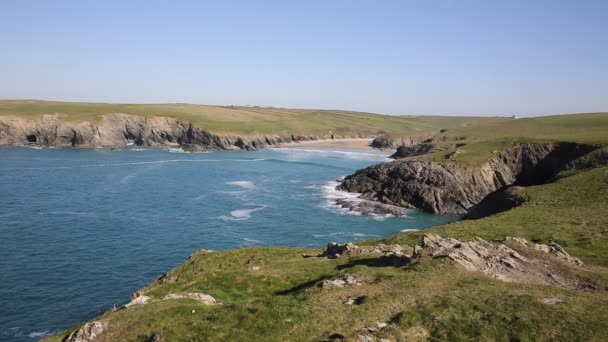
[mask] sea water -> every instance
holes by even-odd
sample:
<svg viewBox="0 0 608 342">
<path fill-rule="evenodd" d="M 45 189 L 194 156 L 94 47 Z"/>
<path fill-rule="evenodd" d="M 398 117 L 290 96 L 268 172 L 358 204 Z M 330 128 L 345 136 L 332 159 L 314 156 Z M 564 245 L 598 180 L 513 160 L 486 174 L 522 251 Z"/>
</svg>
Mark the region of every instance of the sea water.
<svg viewBox="0 0 608 342">
<path fill-rule="evenodd" d="M 356 215 L 336 206 L 335 199 L 355 196 L 335 190 L 336 180 L 366 166 L 388 161 L 386 154 L 370 151 L 328 149 L 307 147 L 268 149 L 259 152 L 227 151 L 203 153 L 182 153 L 175 148 L 124 148 L 118 151 L 106 149 L 58 149 L 0 148 L 0 331 L 0 341 L 31 341 L 60 331 L 127 302 L 131 293 L 146 285 L 162 274 L 183 262 L 188 255 L 200 248 L 218 250 L 251 246 L 286 246 L 321 247 L 329 241 L 354 241 L 390 235 L 403 230 L 423 228 L 448 222 L 454 218 L 409 211 L 405 218 Z"/>
</svg>

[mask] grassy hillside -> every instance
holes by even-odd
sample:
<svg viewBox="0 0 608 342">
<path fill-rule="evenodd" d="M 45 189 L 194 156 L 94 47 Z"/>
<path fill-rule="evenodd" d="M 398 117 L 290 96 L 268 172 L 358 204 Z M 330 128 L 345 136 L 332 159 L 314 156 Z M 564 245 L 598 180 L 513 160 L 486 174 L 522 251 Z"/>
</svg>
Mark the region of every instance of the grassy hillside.
<svg viewBox="0 0 608 342">
<path fill-rule="evenodd" d="M 587 114 L 578 114 L 562 115 L 499 121 L 485 121 L 476 125 L 470 125 L 464 123 L 436 136 L 434 142 L 441 151 L 430 156 L 436 160 L 444 160 L 450 157 L 455 160 L 474 162 L 483 161 L 491 157 L 493 151 L 499 151 L 514 143 L 529 142 L 538 142 L 543 143 L 561 141 L 595 144 L 608 145 L 608 113 L 589 113 Z M 457 154 L 452 155 L 457 150 Z"/>
<path fill-rule="evenodd" d="M 111 328 L 103 340 L 141 341 L 157 333 L 166 341 L 189 341 L 194 340 L 229 341 L 326 341 L 333 334 L 339 334 L 355 340 L 364 327 L 374 326 L 379 322 L 389 322 L 388 326 L 374 336 L 392 341 L 435 340 L 535 341 L 552 340 L 575 341 L 602 341 L 608 334 L 608 295 L 605 288 L 608 284 L 608 217 L 604 214 L 608 204 L 608 168 L 598 168 L 553 183 L 529 188 L 524 193 L 529 199 L 526 205 L 507 212 L 476 221 L 462 221 L 430 229 L 444 236 L 467 238 L 479 236 L 489 239 L 503 239 L 507 236 L 518 236 L 544 243 L 556 241 L 574 255 L 582 258 L 588 267 L 579 270 L 581 277 L 596 284 L 598 289 L 590 292 L 548 286 L 502 282 L 465 269 L 445 259 L 426 259 L 408 266 L 376 265 L 372 256 L 345 257 L 335 260 L 320 258 L 303 258 L 301 252 L 312 254 L 316 252 L 293 248 L 249 248 L 197 255 L 170 273 L 178 278 L 175 283 L 167 284 L 158 281 L 147 288 L 150 295 L 157 298 L 170 293 L 194 291 L 211 294 L 224 304 L 216 306 L 205 306 L 190 300 L 161 301 L 103 315 L 101 319 L 109 321 Z M 347 274 L 357 276 L 365 282 L 362 286 L 326 289 L 315 286 L 319 281 Z M 419 243 L 422 233 L 403 233 L 395 236 L 363 243 L 374 244 L 380 242 L 412 245 Z M 361 305 L 345 305 L 340 302 L 348 296 L 367 296 Z M 544 298 L 560 298 L 564 304 L 550 305 L 542 303 Z M 47 341 L 59 341 L 61 337 L 52 337 Z M 250 270 L 253 265 L 261 268 L 256 271 Z"/>
<path fill-rule="evenodd" d="M 430 132 L 434 134 L 443 128 L 462 127 L 466 125 L 475 126 L 486 123 L 503 122 L 505 118 L 445 117 L 412 117 L 390 116 L 368 113 L 333 110 L 293 109 L 262 107 L 234 107 L 185 104 L 126 104 L 78 103 L 39 101 L 0 101 L 0 115 L 15 115 L 28 118 L 37 118 L 44 114 L 58 113 L 67 114 L 67 120 L 72 122 L 97 121 L 105 113 L 125 113 L 143 116 L 167 116 L 186 120 L 215 133 L 227 133 L 244 135 L 267 134 L 291 134 L 324 135 L 331 131 L 338 135 L 353 136 L 372 136 L 381 135 L 400 136 L 426 134 Z"/>
</svg>

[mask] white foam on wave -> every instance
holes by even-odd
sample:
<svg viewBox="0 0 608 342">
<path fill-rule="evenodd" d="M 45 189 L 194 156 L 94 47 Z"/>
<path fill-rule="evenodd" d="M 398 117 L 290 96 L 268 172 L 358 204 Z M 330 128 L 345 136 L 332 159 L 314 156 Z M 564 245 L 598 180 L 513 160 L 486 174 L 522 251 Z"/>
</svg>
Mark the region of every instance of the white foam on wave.
<svg viewBox="0 0 608 342">
<path fill-rule="evenodd" d="M 190 151 L 186 151 L 181 148 L 179 148 L 169 147 L 167 150 L 168 152 L 173 153 L 179 153 L 194 154 L 209 153 L 206 151 L 194 151 L 196 152 Z"/>
<path fill-rule="evenodd" d="M 197 201 L 202 199 L 208 196 L 208 194 L 202 194 L 193 198 L 192 199 L 193 201 Z"/>
<path fill-rule="evenodd" d="M 230 212 L 230 216 L 223 215 L 219 217 L 218 218 L 224 221 L 244 221 L 250 219 L 253 213 L 257 211 L 261 210 L 265 208 L 265 206 L 260 206 L 262 207 L 254 208 L 241 209 L 235 210 Z"/>
<path fill-rule="evenodd" d="M 226 182 L 226 184 L 231 185 L 237 186 L 241 187 L 245 189 L 253 189 L 256 187 L 254 183 L 250 181 L 240 180 L 242 181 L 234 181 Z"/>
<path fill-rule="evenodd" d="M 256 162 L 268 160 L 267 158 L 259 158 L 257 159 L 179 159 L 159 160 L 155 161 L 133 162 L 118 163 L 98 164 L 88 164 L 68 166 L 48 167 L 40 167 L 18 168 L 0 168 L 0 170 L 40 170 L 63 169 L 85 168 L 108 167 L 116 166 L 137 165 L 162 164 L 169 163 L 186 163 L 209 162 Z M 104 149 L 98 152 L 106 152 Z"/>
<path fill-rule="evenodd" d="M 368 237 L 381 237 L 378 235 L 361 233 L 355 232 L 342 231 L 340 232 L 335 232 L 327 234 L 313 234 L 312 236 L 315 238 L 326 238 L 345 237 L 359 238 Z"/>
<path fill-rule="evenodd" d="M 323 207 L 337 213 L 342 214 L 347 214 L 360 216 L 362 213 L 356 211 L 352 211 L 337 204 L 336 201 L 341 199 L 349 201 L 355 203 L 364 201 L 358 197 L 362 194 L 358 193 L 353 193 L 336 189 L 336 188 L 340 183 L 337 181 L 330 181 L 325 184 L 321 186 L 321 195 L 325 200 L 322 204 Z"/>
<path fill-rule="evenodd" d="M 253 245 L 261 244 L 262 242 L 259 240 L 248 238 L 244 238 L 245 244 L 246 245 L 250 246 Z"/>
<path fill-rule="evenodd" d="M 137 177 L 137 173 L 132 173 L 122 178 L 119 182 L 121 184 L 126 184 L 131 180 L 136 178 Z"/>
<path fill-rule="evenodd" d="M 405 229 L 401 230 L 401 232 L 415 232 L 420 230 L 418 229 Z"/>
<path fill-rule="evenodd" d="M 33 338 L 41 338 L 49 336 L 53 334 L 48 330 L 40 332 L 30 332 L 32 333 L 28 334 L 28 337 Z"/>
</svg>

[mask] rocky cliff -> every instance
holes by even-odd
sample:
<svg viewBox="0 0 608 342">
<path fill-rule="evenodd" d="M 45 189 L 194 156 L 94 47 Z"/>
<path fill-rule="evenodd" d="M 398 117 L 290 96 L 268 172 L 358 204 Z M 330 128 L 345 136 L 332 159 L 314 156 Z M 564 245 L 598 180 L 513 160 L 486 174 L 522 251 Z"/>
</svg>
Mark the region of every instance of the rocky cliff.
<svg viewBox="0 0 608 342">
<path fill-rule="evenodd" d="M 549 179 L 568 163 L 598 148 L 600 146 L 569 143 L 557 143 L 553 144 L 522 144 L 513 146 L 505 151 L 495 153 L 495 156 L 479 166 L 470 165 L 466 163 L 454 161 L 436 162 L 422 158 L 398 160 L 373 166 L 360 170 L 346 178 L 338 187 L 342 190 L 361 193 L 361 198 L 438 214 L 455 215 L 465 215 L 488 195 L 512 185 L 528 185 L 541 184 Z"/>
<path fill-rule="evenodd" d="M 66 116 L 61 114 L 43 115 L 40 119 L 32 120 L 14 116 L 0 116 L 0 145 L 16 145 L 35 144 L 47 147 L 51 146 L 62 147 L 72 146 L 76 147 L 123 146 L 129 143 L 142 146 L 177 145 L 190 147 L 197 146 L 207 149 L 245 149 L 249 150 L 282 143 L 309 140 L 316 140 L 320 137 L 299 135 L 281 136 L 277 135 L 245 137 L 220 135 L 214 134 L 185 121 L 169 117 L 147 117 L 118 113 L 103 115 L 98 122 L 70 122 Z"/>
</svg>

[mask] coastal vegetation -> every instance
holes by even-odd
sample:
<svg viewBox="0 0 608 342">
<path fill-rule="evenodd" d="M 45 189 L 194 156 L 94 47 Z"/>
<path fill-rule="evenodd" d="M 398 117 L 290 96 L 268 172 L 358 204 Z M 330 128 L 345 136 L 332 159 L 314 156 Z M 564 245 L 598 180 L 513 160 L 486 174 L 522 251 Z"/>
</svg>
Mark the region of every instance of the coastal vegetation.
<svg viewBox="0 0 608 342">
<path fill-rule="evenodd" d="M 219 135 L 240 135 L 244 136 L 267 135 L 302 135 L 327 136 L 329 131 L 340 136 L 356 136 L 367 137 L 385 135 L 396 137 L 411 135 L 425 135 L 438 133 L 442 129 L 465 126 L 476 126 L 481 124 L 511 120 L 503 117 L 488 118 L 478 117 L 458 117 L 392 116 L 369 113 L 337 110 L 296 109 L 253 106 L 220 106 L 189 104 L 119 104 L 60 102 L 29 100 L 0 100 L 0 116 L 13 115 L 22 118 L 34 120 L 40 119 L 43 114 L 66 114 L 64 120 L 70 123 L 91 122 L 98 123 L 105 114 L 120 113 L 146 117 L 169 117 L 189 122 L 198 127 Z"/>
<path fill-rule="evenodd" d="M 98 341 L 283 340 L 314 341 L 513 340 L 519 341 L 572 340 L 601 341 L 608 335 L 608 217 L 608 169 L 606 155 L 608 115 L 599 113 L 491 122 L 476 127 L 464 125 L 445 129 L 431 139 L 436 152 L 416 157 L 408 157 L 386 164 L 401 163 L 408 165 L 451 165 L 448 169 L 462 165 L 473 170 L 484 165 L 493 166 L 491 159 L 501 160 L 499 171 L 513 171 L 510 183 L 503 186 L 519 185 L 516 194 L 519 200 L 515 207 L 474 220 L 466 219 L 422 231 L 404 232 L 392 236 L 340 247 L 339 253 L 332 251 L 336 245 L 323 249 L 253 247 L 216 252 L 201 250 L 189 257 L 187 261 L 137 292 L 128 308 L 107 312 L 93 320 L 105 324 Z M 478 254 L 469 260 L 485 262 L 489 269 L 503 269 L 507 272 L 527 272 L 525 265 L 549 266 L 551 272 L 519 279 L 471 267 L 459 257 L 464 245 L 477 247 Z M 428 238 L 434 233 L 446 237 L 451 244 L 445 253 L 428 252 Z M 193 294 L 211 295 L 218 303 L 210 305 L 189 297 Z M 82 324 L 45 340 L 59 341 L 72 332 L 83 328 Z M 510 259 L 492 255 L 488 246 L 507 253 Z M 530 166 L 543 175 L 524 173 Z M 465 185 L 478 184 L 470 179 L 462 179 Z M 398 177 L 398 173 L 386 172 L 386 178 Z M 484 196 L 477 196 L 473 202 L 481 202 Z M 567 256 L 561 259 L 547 251 Z M 436 185 L 441 192 L 451 190 Z"/>
</svg>

